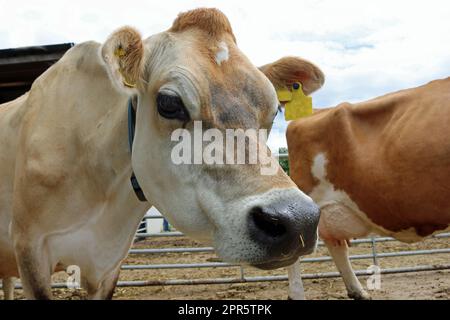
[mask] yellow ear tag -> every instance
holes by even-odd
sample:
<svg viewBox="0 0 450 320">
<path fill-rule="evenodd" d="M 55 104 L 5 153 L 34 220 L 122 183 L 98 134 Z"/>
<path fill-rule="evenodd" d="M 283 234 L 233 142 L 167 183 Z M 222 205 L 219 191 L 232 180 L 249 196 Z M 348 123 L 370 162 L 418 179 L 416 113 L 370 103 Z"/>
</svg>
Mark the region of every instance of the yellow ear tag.
<svg viewBox="0 0 450 320">
<path fill-rule="evenodd" d="M 121 58 L 125 56 L 126 55 L 126 51 L 121 47 L 119 47 L 115 49 L 114 54 L 116 57 Z M 120 69 L 120 71 L 123 77 L 123 83 L 126 87 L 131 88 L 135 88 L 136 86 L 135 84 L 131 83 L 132 82 L 128 80 L 122 72 Z"/>
<path fill-rule="evenodd" d="M 277 92 L 278 101 L 282 102 L 288 102 L 292 100 L 292 92 L 286 88 L 282 88 L 284 89 L 279 89 L 275 92 Z"/>
<path fill-rule="evenodd" d="M 114 54 L 114 55 L 118 57 L 122 57 L 125 56 L 126 52 L 125 51 L 122 47 L 119 47 L 115 49 Z"/>
<path fill-rule="evenodd" d="M 313 113 L 312 104 L 312 97 L 307 96 L 303 93 L 301 83 L 294 83 L 292 87 L 292 98 L 285 105 L 285 118 L 287 121 L 309 116 Z"/>
</svg>

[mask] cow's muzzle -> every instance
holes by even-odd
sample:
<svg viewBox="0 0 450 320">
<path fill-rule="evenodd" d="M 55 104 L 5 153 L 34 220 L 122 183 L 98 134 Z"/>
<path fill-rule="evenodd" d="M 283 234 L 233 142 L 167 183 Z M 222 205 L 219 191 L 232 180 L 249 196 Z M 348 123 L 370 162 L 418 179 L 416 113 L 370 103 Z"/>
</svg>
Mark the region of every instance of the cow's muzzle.
<svg viewBox="0 0 450 320">
<path fill-rule="evenodd" d="M 273 269 L 289 265 L 295 262 L 300 255 L 308 254 L 314 251 L 317 243 L 317 231 L 320 215 L 320 208 L 312 201 L 294 196 L 292 197 L 281 199 L 264 206 L 256 206 L 251 209 L 248 215 L 248 225 L 250 237 L 262 247 L 266 250 L 267 255 L 265 261 L 261 263 L 255 263 L 254 266 L 263 269 Z"/>
</svg>

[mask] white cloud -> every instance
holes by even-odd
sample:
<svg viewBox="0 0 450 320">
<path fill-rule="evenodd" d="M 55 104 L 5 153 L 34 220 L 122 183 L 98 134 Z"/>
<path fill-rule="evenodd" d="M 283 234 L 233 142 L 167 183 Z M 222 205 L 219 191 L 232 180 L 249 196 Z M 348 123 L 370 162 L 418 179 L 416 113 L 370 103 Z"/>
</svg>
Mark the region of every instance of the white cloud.
<svg viewBox="0 0 450 320">
<path fill-rule="evenodd" d="M 199 6 L 218 7 L 227 15 L 231 22 L 241 48 L 255 64 L 261 65 L 287 55 L 298 55 L 313 61 L 322 68 L 327 78 L 325 86 L 313 96 L 315 106 L 332 106 L 344 101 L 358 101 L 368 99 L 388 92 L 422 84 L 434 79 L 450 76 L 450 6 L 446 0 L 385 0 L 371 1 L 345 0 L 261 1 L 224 0 L 220 1 L 178 1 L 174 0 L 156 1 L 129 0 L 125 2 L 72 0 L 16 1 L 0 0 L 0 48 L 64 42 L 79 42 L 87 40 L 103 41 L 111 31 L 124 24 L 134 25 L 146 36 L 167 29 L 178 13 Z M 273 141 L 281 141 L 283 122 L 277 119 Z"/>
</svg>

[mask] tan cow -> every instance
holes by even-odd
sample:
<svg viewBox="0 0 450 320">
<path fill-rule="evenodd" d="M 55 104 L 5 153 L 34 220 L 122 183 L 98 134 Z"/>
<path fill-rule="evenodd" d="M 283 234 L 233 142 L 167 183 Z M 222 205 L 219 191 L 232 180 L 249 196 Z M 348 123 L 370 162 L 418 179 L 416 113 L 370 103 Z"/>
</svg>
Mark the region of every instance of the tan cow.
<svg viewBox="0 0 450 320">
<path fill-rule="evenodd" d="M 312 116 L 290 123 L 287 132 L 291 177 L 301 189 L 315 200 L 321 208 L 319 234 L 326 244 L 343 279 L 350 297 L 360 299 L 369 297 L 354 274 L 348 256 L 347 241 L 352 238 L 363 237 L 371 233 L 392 237 L 405 242 L 415 242 L 433 234 L 447 229 L 450 223 L 450 78 L 435 81 L 423 86 L 390 94 L 365 102 L 354 104 L 345 103 L 333 108 L 320 111 Z M 289 269 L 290 297 L 304 298 L 299 269 L 298 263 Z"/>
<path fill-rule="evenodd" d="M 177 229 L 201 241 L 211 242 L 224 260 L 269 269 L 290 265 L 302 254 L 310 253 L 316 245 L 319 210 L 310 198 L 302 193 L 277 165 L 275 175 L 261 175 L 262 163 L 243 165 L 174 164 L 170 154 L 175 144 L 170 134 L 181 127 L 193 132 L 195 119 L 208 128 L 270 129 L 278 107 L 276 92 L 269 79 L 279 87 L 300 80 L 308 93 L 318 89 L 324 82 L 323 73 L 309 62 L 298 58 L 287 58 L 262 67 L 262 72 L 252 65 L 238 48 L 228 20 L 220 11 L 212 9 L 198 9 L 179 15 L 169 30 L 142 40 L 136 30 L 126 27 L 112 34 L 103 45 L 93 42 L 79 44 L 67 52 L 63 58 L 35 81 L 30 92 L 0 108 L 0 279 L 20 275 L 27 298 L 51 298 L 50 277 L 54 270 L 76 265 L 80 268 L 82 285 L 87 289 L 90 298 L 111 298 L 122 262 L 126 256 L 138 225 L 150 206 L 155 205 Z M 135 136 L 131 154 L 128 146 L 127 103 L 132 95 L 137 96 Z M 129 182 L 133 171 L 148 202 L 139 202 Z M 260 150 L 266 151 L 266 144 L 259 144 Z"/>
</svg>

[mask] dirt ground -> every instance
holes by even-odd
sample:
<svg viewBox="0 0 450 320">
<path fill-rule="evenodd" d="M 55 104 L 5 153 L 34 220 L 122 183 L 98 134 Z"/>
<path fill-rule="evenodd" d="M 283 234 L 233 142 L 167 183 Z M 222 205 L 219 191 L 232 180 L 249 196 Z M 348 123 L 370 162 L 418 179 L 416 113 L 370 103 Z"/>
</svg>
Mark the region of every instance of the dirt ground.
<svg viewBox="0 0 450 320">
<path fill-rule="evenodd" d="M 237 284 L 205 285 L 161 286 L 139 287 L 118 287 L 115 292 L 114 299 L 287 299 L 287 281 Z M 450 270 L 381 275 L 381 290 L 369 291 L 373 299 L 450 299 Z M 240 277 L 240 267 L 226 268 L 167 269 L 149 270 L 122 270 L 119 281 L 142 280 L 188 279 Z M 174 263 L 197 263 L 215 261 L 216 257 L 211 253 L 170 253 L 166 254 L 137 255 L 132 253 L 126 260 L 124 265 Z M 346 292 L 342 279 L 340 277 L 325 279 L 309 279 L 303 280 L 307 299 L 347 299 Z M 450 264 L 450 254 L 434 254 L 413 256 L 380 258 L 378 262 L 382 268 L 390 268 L 436 264 Z M 441 239 L 430 239 L 424 242 L 412 245 L 395 242 L 377 243 L 377 253 L 386 252 L 428 249 L 448 248 L 450 243 L 449 237 Z M 166 238 L 162 237 L 149 239 L 135 244 L 134 248 L 197 247 L 202 245 L 183 237 L 173 238 Z M 301 267 L 303 273 L 335 272 L 336 268 L 332 262 L 303 263 Z M 66 299 L 77 299 L 84 298 L 85 294 L 83 290 L 54 289 L 55 298 Z M 250 267 L 245 269 L 245 276 L 285 275 L 287 270 L 261 271 Z M 371 244 L 357 244 L 350 248 L 350 255 L 371 253 Z M 352 261 L 354 269 L 364 270 L 374 263 L 371 259 Z M 316 253 L 308 257 L 316 257 L 328 255 L 326 248 L 320 246 Z M 62 272 L 53 276 L 55 282 L 63 282 L 68 276 Z M 358 277 L 365 288 L 367 277 Z M 16 295 L 19 299 L 23 298 L 21 290 L 16 290 Z"/>
</svg>

